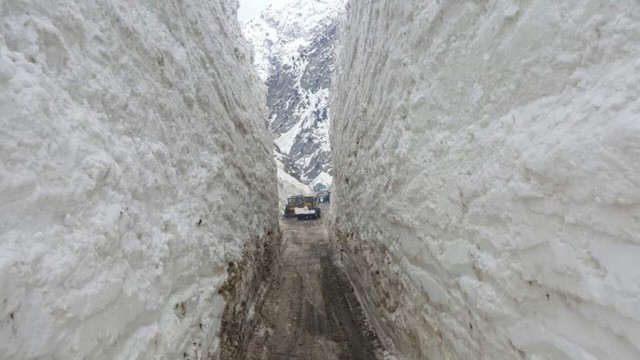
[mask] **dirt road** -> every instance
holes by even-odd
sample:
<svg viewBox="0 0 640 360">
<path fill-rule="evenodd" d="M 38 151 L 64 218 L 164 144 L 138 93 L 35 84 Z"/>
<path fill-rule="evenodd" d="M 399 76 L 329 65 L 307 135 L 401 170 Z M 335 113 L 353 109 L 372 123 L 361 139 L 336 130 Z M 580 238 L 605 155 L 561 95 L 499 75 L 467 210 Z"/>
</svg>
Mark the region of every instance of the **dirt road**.
<svg viewBox="0 0 640 360">
<path fill-rule="evenodd" d="M 338 360 L 382 359 L 379 343 L 374 333 L 369 328 L 353 290 L 345 274 L 337 264 L 328 244 L 327 231 L 321 221 L 301 221 L 291 220 L 282 223 L 286 245 L 277 276 L 268 292 L 264 305 L 256 311 L 257 329 L 248 347 L 246 359 L 275 360 L 288 359 L 313 360 L 317 359 L 328 360 Z"/>
</svg>

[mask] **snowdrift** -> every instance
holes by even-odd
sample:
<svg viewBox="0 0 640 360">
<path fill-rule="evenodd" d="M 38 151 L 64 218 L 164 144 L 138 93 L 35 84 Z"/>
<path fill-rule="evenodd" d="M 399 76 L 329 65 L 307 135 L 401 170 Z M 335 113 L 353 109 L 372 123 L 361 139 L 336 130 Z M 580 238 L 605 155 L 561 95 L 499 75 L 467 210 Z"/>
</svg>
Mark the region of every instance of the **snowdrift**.
<svg viewBox="0 0 640 360">
<path fill-rule="evenodd" d="M 331 133 L 334 159 L 333 238 L 350 255 L 345 258 L 352 278 L 363 285 L 358 289 L 378 330 L 402 355 L 412 359 L 640 359 L 640 145 L 640 8 L 635 0 L 538 2 L 376 1 L 352 1 L 341 33 L 343 45 L 333 99 Z"/>
<path fill-rule="evenodd" d="M 279 210 L 280 214 L 282 215 L 284 211 L 284 207 L 286 206 L 288 198 L 298 195 L 303 195 L 312 196 L 313 192 L 311 188 L 295 179 L 284 170 L 284 165 L 279 160 L 275 160 L 278 168 L 277 173 L 278 178 Z"/>
<path fill-rule="evenodd" d="M 244 45 L 236 19 L 236 0 L 161 2 L 108 0 L 104 1 L 5 1 L 0 4 L 0 296 L 0 359 L 80 359 L 197 358 L 218 352 L 218 333 L 225 303 L 217 291 L 227 278 L 228 264 L 239 259 L 245 245 L 278 231 L 276 168 L 267 127 L 264 89 L 250 65 L 250 50 Z"/>
</svg>

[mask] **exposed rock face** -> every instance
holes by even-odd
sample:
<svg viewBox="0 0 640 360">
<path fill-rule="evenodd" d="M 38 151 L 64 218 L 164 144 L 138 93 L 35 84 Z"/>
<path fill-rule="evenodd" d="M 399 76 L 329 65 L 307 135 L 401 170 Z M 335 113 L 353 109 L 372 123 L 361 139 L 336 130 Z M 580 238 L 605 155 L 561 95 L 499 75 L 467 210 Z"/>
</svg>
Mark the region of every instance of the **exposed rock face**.
<svg viewBox="0 0 640 360">
<path fill-rule="evenodd" d="M 337 91 L 333 93 L 331 135 L 334 161 L 333 232 L 336 243 L 346 252 L 345 261 L 381 332 L 409 359 L 640 359 L 640 199 L 640 77 L 640 8 L 634 0 L 538 2 L 493 1 L 489 2 L 355 0 L 350 3 L 338 65 Z"/>
<path fill-rule="evenodd" d="M 291 169 L 291 175 L 306 183 L 311 183 L 320 176 L 324 181 L 331 171 L 329 142 L 328 138 L 329 120 L 328 100 L 335 60 L 335 48 L 337 44 L 336 28 L 337 18 L 342 13 L 343 0 L 298 0 L 290 2 L 285 8 L 270 8 L 259 17 L 246 24 L 244 31 L 246 36 L 256 49 L 255 62 L 268 87 L 267 105 L 270 111 L 271 127 L 275 142 L 281 152 L 293 162 L 295 169 Z"/>
</svg>

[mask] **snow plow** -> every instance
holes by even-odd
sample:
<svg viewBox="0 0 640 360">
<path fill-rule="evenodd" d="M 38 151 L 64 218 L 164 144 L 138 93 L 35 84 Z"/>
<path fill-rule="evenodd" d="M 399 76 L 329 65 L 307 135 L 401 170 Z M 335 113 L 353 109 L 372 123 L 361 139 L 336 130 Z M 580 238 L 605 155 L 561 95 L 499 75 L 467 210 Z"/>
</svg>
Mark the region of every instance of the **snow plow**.
<svg viewBox="0 0 640 360">
<path fill-rule="evenodd" d="M 290 218 L 295 217 L 299 220 L 314 220 L 320 218 L 321 214 L 321 210 L 317 207 L 316 198 L 307 196 L 296 196 L 288 199 L 288 201 L 284 211 L 285 218 Z"/>
<path fill-rule="evenodd" d="M 292 218 L 296 217 L 296 208 L 301 207 L 302 207 L 303 201 L 302 203 L 304 196 L 299 195 L 301 196 L 296 196 L 288 198 L 287 201 L 287 205 L 285 206 L 284 213 L 285 218 Z"/>
</svg>

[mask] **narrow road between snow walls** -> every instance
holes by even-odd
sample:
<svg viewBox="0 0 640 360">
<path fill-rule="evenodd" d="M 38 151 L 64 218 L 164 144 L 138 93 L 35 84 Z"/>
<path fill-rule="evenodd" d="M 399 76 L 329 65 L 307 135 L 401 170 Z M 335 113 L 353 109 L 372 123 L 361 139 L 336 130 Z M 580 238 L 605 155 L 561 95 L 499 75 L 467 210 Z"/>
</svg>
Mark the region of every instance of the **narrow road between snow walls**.
<svg viewBox="0 0 640 360">
<path fill-rule="evenodd" d="M 4 0 L 0 2 L 0 360 L 30 359 L 383 360 L 640 359 L 640 38 L 640 3 L 636 0 L 580 0 L 550 1 L 298 0 L 276 1 L 255 21 L 240 27 L 237 0 L 126 1 L 122 0 Z M 282 217 L 294 194 L 306 205 L 290 209 L 306 221 Z M 249 46 L 241 28 L 252 31 Z"/>
<path fill-rule="evenodd" d="M 248 342 L 236 348 L 237 352 L 228 358 L 247 359 L 304 359 L 315 360 L 344 359 L 363 360 L 383 359 L 382 347 L 370 326 L 340 262 L 339 256 L 330 245 L 327 230 L 321 221 L 299 221 L 295 220 L 284 220 L 281 224 L 284 235 L 284 249 L 281 257 L 274 268 L 275 274 L 267 291 L 262 305 L 255 308 L 252 313 L 255 318 L 254 332 Z"/>
</svg>

